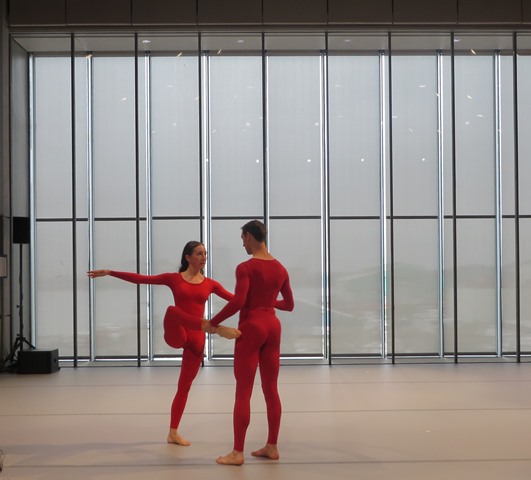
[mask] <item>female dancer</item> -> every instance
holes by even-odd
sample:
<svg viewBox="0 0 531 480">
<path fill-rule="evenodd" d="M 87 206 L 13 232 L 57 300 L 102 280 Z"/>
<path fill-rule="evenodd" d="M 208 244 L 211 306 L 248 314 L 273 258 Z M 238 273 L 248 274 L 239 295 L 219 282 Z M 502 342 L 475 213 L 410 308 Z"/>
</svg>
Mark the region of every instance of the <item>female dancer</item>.
<svg viewBox="0 0 531 480">
<path fill-rule="evenodd" d="M 164 285 L 170 288 L 173 294 L 175 306 L 168 306 L 164 319 L 164 339 L 172 348 L 183 348 L 182 364 L 178 384 L 178 388 L 171 407 L 170 429 L 167 438 L 168 443 L 187 446 L 191 443 L 179 435 L 177 430 L 185 407 L 191 385 L 198 372 L 203 358 L 206 322 L 203 318 L 206 302 L 211 292 L 226 300 L 230 300 L 234 296 L 222 287 L 220 283 L 206 277 L 202 274 L 206 261 L 206 250 L 202 243 L 195 241 L 189 241 L 183 249 L 180 268 L 178 273 L 173 272 L 156 275 L 142 275 L 130 272 L 121 272 L 110 270 L 95 270 L 87 272 L 90 279 L 109 275 L 136 284 Z M 221 326 L 214 329 L 210 326 L 209 333 L 215 333 L 225 338 L 232 339 L 239 337 L 240 333 L 237 329 Z"/>
<path fill-rule="evenodd" d="M 245 250 L 252 258 L 238 265 L 236 272 L 236 280 L 235 295 L 220 312 L 205 324 L 205 331 L 212 332 L 218 327 L 220 322 L 240 311 L 239 326 L 243 334 L 236 341 L 234 355 L 234 372 L 236 380 L 236 392 L 233 416 L 234 442 L 233 450 L 227 455 L 218 457 L 217 463 L 227 465 L 242 465 L 244 461 L 244 445 L 246 433 L 250 420 L 250 403 L 256 371 L 259 366 L 263 393 L 266 403 L 268 426 L 268 436 L 265 446 L 250 453 L 254 456 L 277 460 L 279 456 L 277 444 L 281 418 L 281 403 L 277 386 L 280 362 L 280 349 L 281 327 L 274 309 L 293 311 L 294 302 L 287 269 L 270 254 L 265 243 L 267 232 L 265 225 L 256 219 L 243 225 L 241 236 Z M 282 300 L 278 299 L 280 293 Z"/>
</svg>

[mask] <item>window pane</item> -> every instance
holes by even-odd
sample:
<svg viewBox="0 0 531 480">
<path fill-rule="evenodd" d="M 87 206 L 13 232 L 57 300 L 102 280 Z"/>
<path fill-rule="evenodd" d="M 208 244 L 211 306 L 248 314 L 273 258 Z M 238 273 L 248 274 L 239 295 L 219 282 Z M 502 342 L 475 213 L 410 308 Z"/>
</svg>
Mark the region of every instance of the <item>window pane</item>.
<svg viewBox="0 0 531 480">
<path fill-rule="evenodd" d="M 331 312 L 331 333 L 332 355 L 380 355 L 382 351 L 381 298 L 380 220 L 332 220 L 331 226 L 330 264 Z"/>
<path fill-rule="evenodd" d="M 77 305 L 76 309 L 77 321 L 77 340 L 78 356 L 82 358 L 88 358 L 90 355 L 90 339 L 89 308 L 90 303 L 89 294 L 89 280 L 87 273 L 89 262 L 88 257 L 89 253 L 88 242 L 88 225 L 87 221 L 76 221 L 77 277 Z"/>
<path fill-rule="evenodd" d="M 71 73 L 70 57 L 36 57 L 34 62 L 35 88 L 35 196 L 36 217 L 65 218 L 71 217 L 72 211 L 72 152 L 71 129 L 71 91 L 70 87 Z"/>
<path fill-rule="evenodd" d="M 393 88 L 393 128 L 392 132 L 393 162 L 394 211 L 396 215 L 437 215 L 438 205 L 438 127 L 437 123 L 438 113 L 437 58 L 435 54 L 430 56 L 424 55 L 396 55 L 392 57 Z"/>
<path fill-rule="evenodd" d="M 29 116 L 30 108 L 29 94 L 30 76 L 27 55 L 27 51 L 22 49 L 16 40 L 10 43 L 11 50 L 10 81 L 10 122 L 17 127 L 10 129 L 10 148 L 11 166 L 10 179 L 13 185 L 18 187 L 10 189 L 14 215 L 27 215 L 30 209 L 29 202 L 29 166 L 28 161 L 30 149 L 29 133 L 30 129 L 30 120 Z"/>
<path fill-rule="evenodd" d="M 521 242 L 520 261 L 521 268 L 520 272 L 521 278 L 521 346 L 522 352 L 531 353 L 531 244 L 528 242 Z M 531 238 L 531 219 L 520 219 L 520 234 L 522 239 Z"/>
<path fill-rule="evenodd" d="M 501 198 L 502 214 L 507 215 L 514 215 L 515 210 L 514 183 L 514 107 L 513 76 L 513 59 L 511 55 L 504 55 L 500 57 L 500 113 L 501 129 L 500 135 L 501 177 Z"/>
<path fill-rule="evenodd" d="M 211 57 L 210 63 L 211 137 L 211 174 L 212 196 L 212 216 L 255 216 L 263 211 L 263 151 L 262 76 L 262 58 L 258 56 L 235 57 L 231 56 Z"/>
<path fill-rule="evenodd" d="M 504 219 L 502 222 L 503 240 L 502 249 L 502 289 L 501 294 L 502 306 L 501 310 L 502 318 L 502 328 L 503 342 L 502 349 L 504 353 L 514 353 L 516 349 L 516 300 L 515 277 L 515 223 L 514 219 Z"/>
<path fill-rule="evenodd" d="M 456 119 L 456 146 L 457 210 L 458 214 L 482 215 L 494 214 L 495 208 L 495 146 L 493 133 L 495 129 L 494 118 L 494 86 L 493 69 L 494 61 L 492 55 L 468 55 L 462 54 L 455 57 Z"/>
<path fill-rule="evenodd" d="M 276 312 L 282 323 L 282 337 L 281 352 L 285 355 L 302 355 L 323 356 L 322 290 L 321 245 L 320 238 L 321 226 L 319 220 L 272 220 L 269 227 L 270 235 L 270 248 L 273 255 L 285 266 L 288 271 L 295 301 L 295 308 L 293 312 Z M 292 239 L 304 239 L 304 248 L 301 248 L 301 243 Z"/>
<path fill-rule="evenodd" d="M 93 140 L 95 198 L 95 217 L 112 217 L 135 216 L 135 196 L 135 102 L 134 57 L 93 57 Z"/>
<path fill-rule="evenodd" d="M 35 284 L 35 299 L 36 343 L 39 349 L 53 349 L 58 348 L 61 356 L 73 355 L 72 335 L 73 329 L 73 305 L 72 226 L 70 222 L 37 222 L 35 227 L 36 243 Z"/>
<path fill-rule="evenodd" d="M 458 261 L 458 324 L 459 330 L 458 345 L 459 353 L 494 353 L 496 349 L 496 285 L 495 262 L 495 237 L 494 220 L 486 219 L 473 219 L 471 220 L 459 220 L 457 225 L 458 243 L 457 247 Z"/>
<path fill-rule="evenodd" d="M 134 284 L 110 277 L 94 279 L 94 293 L 95 353 L 97 357 L 130 356 L 137 356 L 137 288 Z M 105 268 L 113 270 L 136 272 L 135 221 L 97 221 L 95 227 L 94 242 L 95 268 Z M 144 316 L 146 309 L 145 296 L 146 287 L 140 287 L 144 297 L 144 301 L 141 307 L 141 312 Z M 145 336 L 143 336 L 143 352 L 146 352 Z"/>
<path fill-rule="evenodd" d="M 380 215 L 380 101 L 379 59 L 378 55 L 357 56 L 334 56 L 329 57 L 330 144 L 330 211 L 332 216 L 365 215 Z"/>
<path fill-rule="evenodd" d="M 83 56 L 76 56 L 75 61 L 75 143 L 76 169 L 76 214 L 78 218 L 88 218 L 89 203 L 88 202 L 88 168 L 89 154 L 88 156 L 89 145 L 88 126 L 90 121 L 89 116 L 88 102 L 89 94 L 89 70 L 90 58 Z"/>
<path fill-rule="evenodd" d="M 454 342 L 455 322 L 454 295 L 455 295 L 454 274 L 454 256 L 453 233 L 453 219 L 445 219 L 443 224 L 444 226 L 444 235 L 443 239 L 444 247 L 444 258 L 443 287 L 442 291 L 443 297 L 443 311 L 444 351 L 445 355 L 453 355 L 455 352 L 455 340 Z"/>
<path fill-rule="evenodd" d="M 310 215 L 320 215 L 321 207 L 321 149 L 320 138 L 321 120 L 320 91 L 321 79 L 319 56 L 283 56 L 281 57 L 268 57 L 268 78 L 270 177 L 270 214 L 274 216 L 280 215 L 284 216 L 291 215 L 303 216 Z"/>
<path fill-rule="evenodd" d="M 518 142 L 519 154 L 519 179 L 520 187 L 519 191 L 520 197 L 520 213 L 527 215 L 531 214 L 531 189 L 526 187 L 531 183 L 531 162 L 524 160 L 531 158 L 531 136 L 525 133 L 531 131 L 531 88 L 519 88 L 518 93 L 518 110 L 519 132 Z M 518 79 L 519 85 L 529 85 L 531 80 L 531 56 L 528 49 L 525 54 L 518 55 Z M 531 39 L 527 40 L 530 37 L 526 37 L 526 41 L 531 44 Z"/>
<path fill-rule="evenodd" d="M 438 275 L 438 225 L 437 220 L 427 220 L 398 220 L 394 222 L 395 248 L 395 279 L 394 283 L 395 301 L 395 350 L 397 354 L 411 354 L 415 353 L 438 354 L 439 350 L 439 321 L 438 290 L 439 286 Z"/>
<path fill-rule="evenodd" d="M 182 55 L 180 56 L 156 56 L 151 59 L 150 119 L 151 127 L 150 137 L 151 149 L 151 186 L 152 212 L 154 216 L 199 215 L 200 190 L 199 174 L 200 170 L 198 125 L 199 121 L 198 72 L 197 56 Z"/>
</svg>

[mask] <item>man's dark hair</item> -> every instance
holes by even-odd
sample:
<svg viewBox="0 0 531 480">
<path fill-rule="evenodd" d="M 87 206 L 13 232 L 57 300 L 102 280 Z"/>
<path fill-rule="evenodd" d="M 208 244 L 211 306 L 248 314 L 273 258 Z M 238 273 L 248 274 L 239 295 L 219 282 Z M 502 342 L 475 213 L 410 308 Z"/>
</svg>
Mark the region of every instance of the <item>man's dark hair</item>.
<svg viewBox="0 0 531 480">
<path fill-rule="evenodd" d="M 265 242 L 267 235 L 267 229 L 265 225 L 261 222 L 257 220 L 252 220 L 241 227 L 242 233 L 249 233 L 259 242 Z"/>
</svg>

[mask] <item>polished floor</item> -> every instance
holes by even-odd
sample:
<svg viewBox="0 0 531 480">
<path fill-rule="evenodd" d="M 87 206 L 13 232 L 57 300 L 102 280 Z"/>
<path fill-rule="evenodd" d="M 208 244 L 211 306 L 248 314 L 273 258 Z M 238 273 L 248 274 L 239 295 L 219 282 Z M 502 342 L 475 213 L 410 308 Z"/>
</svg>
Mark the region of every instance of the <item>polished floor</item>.
<svg viewBox="0 0 531 480">
<path fill-rule="evenodd" d="M 0 445 L 4 458 L 0 479 L 107 479 L 111 480 L 206 479 L 268 480 L 403 479 L 411 480 L 506 479 L 531 479 L 531 364 L 462 364 L 454 365 L 284 366 L 281 371 L 280 386 L 284 409 L 279 447 L 281 455 L 279 462 L 252 458 L 248 453 L 266 440 L 264 406 L 259 386 L 254 390 L 252 419 L 247 439 L 246 463 L 241 467 L 219 466 L 214 458 L 231 450 L 231 416 L 234 386 L 230 367 L 206 367 L 201 370 L 191 393 L 180 431 L 193 445 L 186 447 L 165 444 L 170 405 L 180 367 L 124 367 L 62 368 L 59 372 L 41 375 L 21 375 L 6 373 L 0 374 Z"/>
</svg>

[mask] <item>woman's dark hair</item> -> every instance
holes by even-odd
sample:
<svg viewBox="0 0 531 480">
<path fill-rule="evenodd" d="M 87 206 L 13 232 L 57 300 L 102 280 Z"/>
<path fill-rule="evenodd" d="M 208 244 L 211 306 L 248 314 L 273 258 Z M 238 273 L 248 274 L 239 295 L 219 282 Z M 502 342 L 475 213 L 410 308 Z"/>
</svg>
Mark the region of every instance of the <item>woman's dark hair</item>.
<svg viewBox="0 0 531 480">
<path fill-rule="evenodd" d="M 257 220 L 252 220 L 241 227 L 242 233 L 249 233 L 259 242 L 265 242 L 267 235 L 267 229 L 265 225 L 261 222 Z"/>
<path fill-rule="evenodd" d="M 187 242 L 183 249 L 181 260 L 181 265 L 179 269 L 179 272 L 183 272 L 187 270 L 189 263 L 187 259 L 186 260 L 186 256 L 192 255 L 193 252 L 196 247 L 203 245 L 201 242 L 197 241 L 190 241 L 188 242 Z"/>
</svg>

